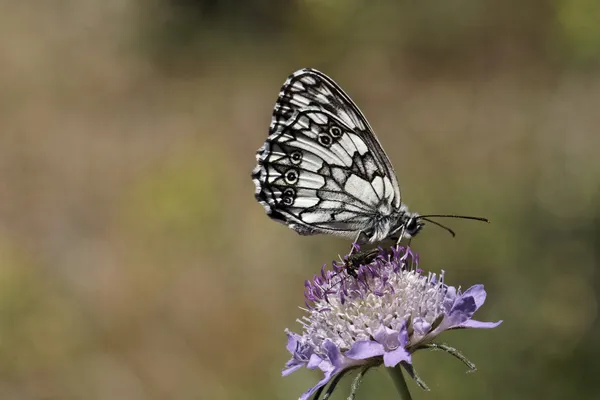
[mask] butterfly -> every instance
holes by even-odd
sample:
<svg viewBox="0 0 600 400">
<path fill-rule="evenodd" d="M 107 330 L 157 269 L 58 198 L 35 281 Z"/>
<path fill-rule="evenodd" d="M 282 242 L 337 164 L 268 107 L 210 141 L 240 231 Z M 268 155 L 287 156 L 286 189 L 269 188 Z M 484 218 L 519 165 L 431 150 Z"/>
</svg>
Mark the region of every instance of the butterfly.
<svg viewBox="0 0 600 400">
<path fill-rule="evenodd" d="M 401 199 L 400 188 L 392 165 L 364 115 L 346 93 L 330 78 L 317 70 L 306 68 L 293 73 L 283 84 L 274 108 L 268 138 L 256 153 L 257 165 L 251 174 L 256 187 L 255 197 L 272 219 L 287 225 L 301 235 L 328 234 L 350 238 L 357 243 L 375 243 L 388 239 L 400 240 L 413 237 L 421 231 L 425 221 L 441 226 L 454 235 L 452 230 L 427 217 L 455 217 L 488 221 L 484 218 L 447 215 L 421 215 L 409 211 Z"/>
</svg>

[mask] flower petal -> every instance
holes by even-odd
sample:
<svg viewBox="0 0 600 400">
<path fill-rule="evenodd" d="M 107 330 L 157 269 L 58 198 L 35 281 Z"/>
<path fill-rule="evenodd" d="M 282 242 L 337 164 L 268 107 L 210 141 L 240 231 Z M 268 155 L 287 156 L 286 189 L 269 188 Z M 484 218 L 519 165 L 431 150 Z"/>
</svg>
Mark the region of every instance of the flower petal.
<svg viewBox="0 0 600 400">
<path fill-rule="evenodd" d="M 287 376 L 290 374 L 303 367 L 305 365 L 297 363 L 291 366 L 282 370 L 282 376 Z"/>
<path fill-rule="evenodd" d="M 494 328 L 498 326 L 503 322 L 502 320 L 495 322 L 485 322 L 474 320 L 469 320 L 464 323 L 459 326 L 459 327 L 464 328 Z"/>
<path fill-rule="evenodd" d="M 327 372 L 326 371 L 324 378 L 319 381 L 316 385 L 309 389 L 304 393 L 300 396 L 299 400 L 306 400 L 310 398 L 316 391 L 327 384 L 331 379 L 338 371 L 334 369 L 331 370 Z"/>
<path fill-rule="evenodd" d="M 476 310 L 477 306 L 475 300 L 472 296 L 467 297 L 462 297 L 457 300 L 451 310 L 449 314 L 449 321 L 448 319 L 449 326 L 445 327 L 447 328 L 458 326 L 464 323 L 470 319 Z"/>
<path fill-rule="evenodd" d="M 476 310 L 480 308 L 484 303 L 487 295 L 483 285 L 482 284 L 478 284 L 473 286 L 463 293 L 462 297 L 472 297 L 475 301 L 476 306 Z"/>
<path fill-rule="evenodd" d="M 330 339 L 326 339 L 323 344 L 323 348 L 327 353 L 328 358 L 330 363 L 336 368 L 340 368 L 343 364 L 343 357 L 337 345 L 334 344 Z"/>
<path fill-rule="evenodd" d="M 288 341 L 286 347 L 288 351 L 293 355 L 296 351 L 297 347 L 300 336 L 299 335 L 289 331 L 290 330 L 286 330 L 286 334 L 288 338 Z"/>
<path fill-rule="evenodd" d="M 407 328 L 407 326 L 406 322 L 403 322 L 402 326 L 399 333 L 398 334 L 398 340 L 401 347 L 404 348 L 406 347 L 410 340 Z"/>
<path fill-rule="evenodd" d="M 445 294 L 443 302 L 443 306 L 447 312 L 448 311 L 452 308 L 452 307 L 457 297 L 457 291 L 455 287 L 449 286 L 445 288 Z"/>
<path fill-rule="evenodd" d="M 386 341 L 388 334 L 386 327 L 382 324 L 373 332 L 373 338 L 379 343 L 384 344 Z"/>
<path fill-rule="evenodd" d="M 353 344 L 352 348 L 343 354 L 347 357 L 354 360 L 362 360 L 383 355 L 385 351 L 383 345 L 374 341 L 369 341 L 365 340 L 363 341 L 359 341 Z"/>
<path fill-rule="evenodd" d="M 322 368 L 321 365 L 323 362 L 327 362 L 322 359 L 322 358 L 315 354 L 312 354 L 307 364 L 306 365 L 307 368 L 312 370 L 318 367 L 322 370 L 325 370 L 325 368 Z"/>
<path fill-rule="evenodd" d="M 421 317 L 415 317 L 413 320 L 413 327 L 415 332 L 420 335 L 424 335 L 428 333 L 432 329 L 432 325 L 423 318 Z"/>
<path fill-rule="evenodd" d="M 411 363 L 411 357 L 404 347 L 399 347 L 392 351 L 385 353 L 383 357 L 384 361 L 384 365 L 387 367 L 394 367 L 399 363 L 403 361 Z"/>
<path fill-rule="evenodd" d="M 379 343 L 383 345 L 384 349 L 395 349 L 400 346 L 400 341 L 398 336 L 399 332 L 384 325 L 381 325 L 373 334 L 374 339 Z M 405 322 L 403 326 L 405 330 Z"/>
</svg>

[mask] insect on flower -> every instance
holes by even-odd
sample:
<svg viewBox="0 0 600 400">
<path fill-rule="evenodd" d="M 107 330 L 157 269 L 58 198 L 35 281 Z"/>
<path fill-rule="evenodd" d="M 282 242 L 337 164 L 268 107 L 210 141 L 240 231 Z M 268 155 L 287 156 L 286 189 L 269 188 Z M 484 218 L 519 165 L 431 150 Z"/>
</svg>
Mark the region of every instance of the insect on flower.
<svg viewBox="0 0 600 400">
<path fill-rule="evenodd" d="M 427 221 L 445 229 L 454 236 L 455 232 L 430 218 L 440 217 L 469 219 L 488 222 L 486 218 L 455 215 L 421 215 L 411 212 L 401 200 L 400 188 L 392 165 L 365 117 L 354 102 L 331 78 L 314 69 L 301 69 L 290 76 L 282 87 L 274 109 L 268 137 L 257 153 L 257 165 L 251 174 L 256 187 L 255 196 L 271 218 L 287 225 L 300 234 L 309 235 L 322 233 L 350 238 L 359 243 L 375 243 L 388 239 L 399 241 L 414 237 Z"/>
<path fill-rule="evenodd" d="M 320 369 L 324 375 L 320 381 L 301 396 L 299 400 L 316 399 L 328 384 L 327 393 L 331 394 L 341 377 L 349 371 L 360 369 L 359 377 L 370 368 L 382 365 L 396 371 L 401 365 L 421 387 L 427 388 L 414 371 L 412 355 L 419 349 L 441 349 L 458 358 L 474 371 L 475 366 L 454 348 L 434 342 L 443 331 L 460 328 L 494 328 L 502 322 L 482 322 L 473 319 L 473 315 L 484 303 L 486 295 L 483 285 L 475 285 L 464 292 L 445 283 L 443 274 L 425 274 L 417 265 L 417 257 L 410 249 L 397 246 L 388 251 L 383 250 L 367 265 L 359 264 L 354 277 L 342 277 L 334 270 L 322 270 L 320 275 L 305 283 L 306 315 L 298 320 L 302 326 L 302 334 L 287 331 L 288 339 L 287 349 L 292 355 L 283 372 L 284 376 L 304 367 L 311 369 Z"/>
<path fill-rule="evenodd" d="M 378 247 L 362 251 L 361 252 L 360 247 L 358 244 L 354 243 L 350 253 L 346 256 L 342 258 L 340 256 L 341 262 L 332 262 L 333 269 L 339 273 L 344 272 L 348 275 L 354 278 L 358 278 L 358 272 L 361 265 L 367 265 L 374 261 L 376 257 L 382 253 L 382 249 Z"/>
</svg>

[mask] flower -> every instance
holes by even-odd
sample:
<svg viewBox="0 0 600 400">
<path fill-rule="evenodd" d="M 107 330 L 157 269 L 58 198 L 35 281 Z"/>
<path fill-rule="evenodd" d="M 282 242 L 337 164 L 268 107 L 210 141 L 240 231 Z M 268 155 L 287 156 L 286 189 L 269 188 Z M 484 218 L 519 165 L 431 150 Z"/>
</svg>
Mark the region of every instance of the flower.
<svg viewBox="0 0 600 400">
<path fill-rule="evenodd" d="M 320 274 L 305 283 L 306 315 L 299 320 L 303 328 L 302 335 L 287 331 L 288 339 L 287 349 L 293 355 L 283 372 L 284 377 L 303 367 L 322 370 L 324 378 L 301 396 L 299 400 L 304 400 L 317 393 L 337 375 L 352 368 L 382 364 L 386 367 L 404 366 L 414 378 L 411 355 L 417 350 L 431 345 L 445 350 L 467 362 L 458 352 L 446 346 L 431 343 L 443 331 L 459 328 L 494 328 L 502 322 L 483 322 L 472 319 L 473 314 L 483 305 L 486 295 L 483 285 L 475 285 L 464 292 L 444 283 L 444 272 L 438 275 L 430 273 L 425 275 L 418 266 L 418 257 L 408 248 L 397 246 L 388 251 L 380 250 L 346 256 L 342 264 L 333 262 L 333 270 L 327 270 L 324 264 Z"/>
</svg>

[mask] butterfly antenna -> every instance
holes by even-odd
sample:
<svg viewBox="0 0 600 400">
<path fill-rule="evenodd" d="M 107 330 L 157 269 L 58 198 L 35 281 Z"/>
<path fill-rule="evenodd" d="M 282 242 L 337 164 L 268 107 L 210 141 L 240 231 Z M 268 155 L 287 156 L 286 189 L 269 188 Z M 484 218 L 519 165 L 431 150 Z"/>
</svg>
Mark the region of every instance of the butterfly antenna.
<svg viewBox="0 0 600 400">
<path fill-rule="evenodd" d="M 448 227 L 426 217 L 420 216 L 419 219 L 421 219 L 431 223 L 438 226 L 442 228 L 448 232 L 454 237 L 456 236 L 455 232 L 451 229 Z"/>
<path fill-rule="evenodd" d="M 432 214 L 428 215 L 421 215 L 417 218 L 423 219 L 432 217 L 437 218 L 452 218 L 463 219 L 480 221 L 489 223 L 490 222 L 487 218 L 471 216 L 456 215 L 440 214 L 436 215 Z M 432 222 L 434 221 L 429 221 Z"/>
</svg>

